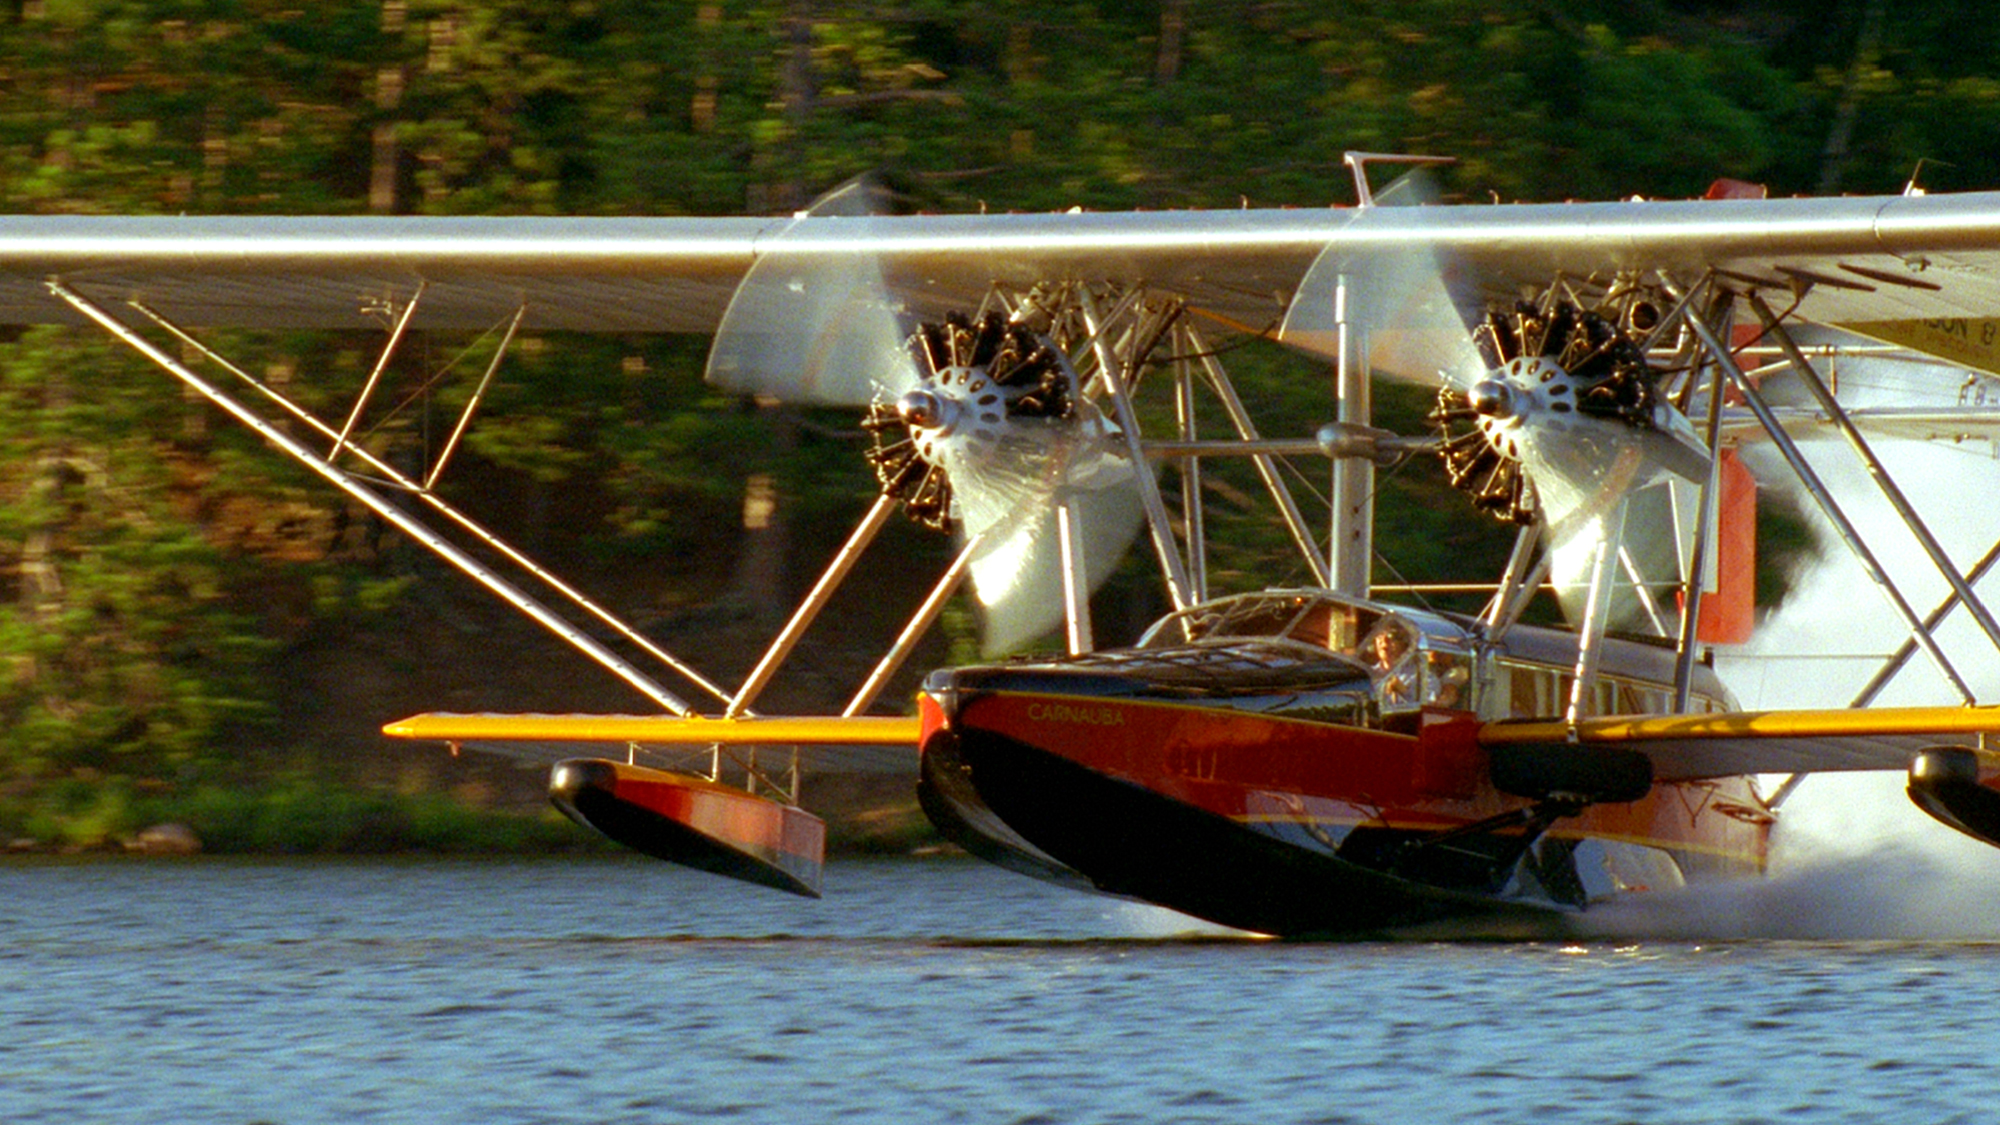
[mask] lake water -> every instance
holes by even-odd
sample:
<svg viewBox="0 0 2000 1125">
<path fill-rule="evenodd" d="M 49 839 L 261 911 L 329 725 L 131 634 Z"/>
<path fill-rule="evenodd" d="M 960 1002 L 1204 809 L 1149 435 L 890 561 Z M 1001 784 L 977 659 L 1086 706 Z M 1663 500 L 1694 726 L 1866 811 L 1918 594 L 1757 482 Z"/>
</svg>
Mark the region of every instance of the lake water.
<svg viewBox="0 0 2000 1125">
<path fill-rule="evenodd" d="M 2000 946 L 1967 941 L 1707 939 L 1647 935 L 1628 913 L 1614 934 L 1548 942 L 1273 943 L 1215 932 L 1165 912 L 1058 890 L 963 860 L 834 863 L 816 903 L 642 861 L 483 863 L 27 863 L 0 868 L 0 1122 L 819 1122 L 1433 1122 L 1993 1121 L 2000 1077 Z"/>
</svg>

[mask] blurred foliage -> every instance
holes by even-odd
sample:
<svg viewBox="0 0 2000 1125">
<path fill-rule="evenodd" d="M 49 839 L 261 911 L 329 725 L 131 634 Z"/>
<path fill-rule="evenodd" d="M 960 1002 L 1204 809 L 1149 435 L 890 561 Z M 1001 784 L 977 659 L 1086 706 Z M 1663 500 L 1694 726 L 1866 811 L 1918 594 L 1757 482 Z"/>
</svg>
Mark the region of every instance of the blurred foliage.
<svg viewBox="0 0 2000 1125">
<path fill-rule="evenodd" d="M 1899 190 L 1924 160 L 1923 184 L 1944 190 L 2000 184 L 2000 23 L 1972 0 L 1394 0 L 847 2 L 840 0 L 401 0 L 312 7 L 243 0 L 23 0 L 0 11 L 0 208 L 29 213 L 782 214 L 862 170 L 894 170 L 932 210 L 1322 206 L 1349 198 L 1343 149 L 1453 154 L 1450 189 L 1464 200 L 1696 195 L 1718 175 L 1767 183 L 1775 193 Z M 39 785 L 81 836 L 128 815 L 147 784 L 189 793 L 212 782 L 225 741 L 283 705 L 263 667 L 274 649 L 396 604 L 413 571 L 381 528 L 171 386 L 79 334 L 35 330 L 0 347 L 0 802 L 29 801 Z M 795 582 L 871 490 L 848 418 L 737 403 L 701 383 L 703 341 L 548 336 L 518 343 L 447 483 L 457 500 L 563 562 L 622 567 L 644 558 L 683 587 L 683 602 L 710 596 L 739 551 L 745 487 L 766 481 L 797 527 Z M 390 375 L 400 389 L 368 418 L 367 448 L 409 473 L 430 464 L 495 339 L 416 338 Z M 1386 569 L 1415 582 L 1455 576 L 1504 554 L 1506 534 L 1468 518 L 1417 463 L 1382 475 L 1377 500 Z M 223 350 L 321 413 L 340 416 L 372 364 L 379 337 L 236 333 Z M 1221 585 L 1305 580 L 1240 464 L 1210 475 Z M 1231 365 L 1269 434 L 1309 434 L 1331 412 L 1321 366 L 1250 347 Z M 1139 558 L 1099 601 L 1137 619 L 1158 608 Z M 1378 390 L 1383 416 L 1412 429 L 1429 402 L 1404 388 Z M 1318 463 L 1294 481 L 1305 495 L 1327 487 Z M 962 647 L 971 627 L 956 607 L 952 633 Z"/>
<path fill-rule="evenodd" d="M 172 786 L 86 772 L 50 781 L 29 799 L 0 797 L 0 821 L 16 834 L 65 851 L 115 848 L 135 840 L 147 826 L 170 823 L 188 826 L 206 854 L 372 855 L 391 854 L 467 855 L 536 853 L 603 854 L 619 850 L 597 834 L 583 832 L 551 807 L 534 814 L 489 808 L 447 792 L 413 793 L 349 787 L 336 775 L 292 771 L 267 779 Z"/>
<path fill-rule="evenodd" d="M 0 417 L 5 419 L 5 455 L 0 465 L 0 651 L 6 655 L 0 674 L 0 785 L 42 776 L 57 768 L 123 773 L 129 761 L 147 768 L 178 768 L 196 760 L 208 735 L 224 722 L 254 717 L 265 706 L 254 684 L 254 669 L 270 645 L 232 598 L 245 569 L 203 535 L 189 478 L 203 470 L 179 446 L 178 422 L 193 409 L 155 385 L 112 376 L 116 358 L 64 332 L 32 331 L 9 347 L 8 361 L 0 370 Z"/>
</svg>

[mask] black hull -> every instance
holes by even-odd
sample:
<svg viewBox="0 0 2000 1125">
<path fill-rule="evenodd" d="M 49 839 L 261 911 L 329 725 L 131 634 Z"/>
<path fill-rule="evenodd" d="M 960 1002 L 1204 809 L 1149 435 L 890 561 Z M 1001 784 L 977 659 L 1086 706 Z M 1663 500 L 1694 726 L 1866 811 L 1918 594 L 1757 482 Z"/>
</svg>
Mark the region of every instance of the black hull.
<svg viewBox="0 0 2000 1125">
<path fill-rule="evenodd" d="M 1228 819 L 1105 775 L 1006 736 L 975 730 L 937 733 L 926 741 L 920 791 L 926 810 L 941 830 L 981 857 L 1027 874 L 1050 878 L 1044 862 L 1017 852 L 1008 839 L 1022 840 L 1059 865 L 1055 875 L 1081 874 L 1101 892 L 1143 900 L 1224 925 L 1289 938 L 1384 933 L 1459 919 L 1490 919 L 1504 915 L 1546 923 L 1555 917 L 1550 908 L 1425 886 L 1272 838 Z"/>
<path fill-rule="evenodd" d="M 1972 751 L 1953 747 L 1939 747 L 1920 753 L 1910 768 L 1907 792 L 1912 801 L 1937 820 L 1984 843 L 2000 846 L 2000 793 L 1981 785 L 1978 758 Z"/>
</svg>

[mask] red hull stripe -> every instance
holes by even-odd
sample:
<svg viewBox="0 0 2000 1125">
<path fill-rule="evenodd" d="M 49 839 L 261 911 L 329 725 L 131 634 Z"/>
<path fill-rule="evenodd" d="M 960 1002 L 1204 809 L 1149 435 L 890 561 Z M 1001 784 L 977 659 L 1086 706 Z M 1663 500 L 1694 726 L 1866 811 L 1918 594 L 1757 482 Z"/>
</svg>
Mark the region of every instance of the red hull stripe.
<svg viewBox="0 0 2000 1125">
<path fill-rule="evenodd" d="M 698 831 L 704 835 L 771 862 L 786 854 L 819 863 L 824 851 L 824 823 L 792 807 L 736 789 L 691 776 L 670 774 L 630 766 L 620 768 L 613 792 L 617 798 Z"/>
<path fill-rule="evenodd" d="M 1000 691 L 979 694 L 965 701 L 951 725 L 960 730 L 983 730 L 1038 747 L 1099 773 L 1138 785 L 1198 809 L 1246 824 L 1296 822 L 1435 830 L 1457 827 L 1527 805 L 1494 789 L 1478 764 L 1476 782 L 1453 792 L 1434 783 L 1436 753 L 1415 736 L 1189 704 Z M 1768 819 L 1731 811 L 1762 809 L 1744 778 L 1725 778 L 1691 783 L 1657 785 L 1646 798 L 1626 804 L 1597 804 L 1556 827 L 1554 835 L 1598 838 L 1718 857 L 1761 868 L 1768 838 Z M 933 706 L 924 707 L 928 721 L 942 720 Z"/>
</svg>

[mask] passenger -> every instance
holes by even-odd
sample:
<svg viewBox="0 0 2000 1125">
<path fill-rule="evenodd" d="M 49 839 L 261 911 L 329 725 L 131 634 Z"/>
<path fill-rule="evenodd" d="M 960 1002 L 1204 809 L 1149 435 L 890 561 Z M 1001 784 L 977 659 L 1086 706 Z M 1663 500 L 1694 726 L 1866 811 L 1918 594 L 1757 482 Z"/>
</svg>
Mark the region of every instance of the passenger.
<svg viewBox="0 0 2000 1125">
<path fill-rule="evenodd" d="M 1433 651 L 1425 653 L 1426 668 L 1431 694 L 1431 703 L 1439 707 L 1448 708 L 1460 708 L 1464 687 L 1468 679 L 1462 660 L 1444 652 Z"/>
</svg>

